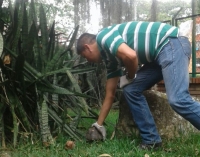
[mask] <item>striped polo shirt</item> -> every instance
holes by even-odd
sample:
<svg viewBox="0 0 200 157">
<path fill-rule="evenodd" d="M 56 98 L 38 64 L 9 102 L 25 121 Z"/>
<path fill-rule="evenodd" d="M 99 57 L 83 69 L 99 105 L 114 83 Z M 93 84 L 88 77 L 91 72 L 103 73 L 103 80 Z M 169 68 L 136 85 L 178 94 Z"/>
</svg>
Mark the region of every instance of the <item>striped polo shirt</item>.
<svg viewBox="0 0 200 157">
<path fill-rule="evenodd" d="M 122 73 L 121 68 L 123 65 L 120 60 L 116 57 L 117 51 L 120 44 L 125 43 L 131 48 L 136 51 L 138 58 L 138 60 L 140 64 L 144 64 L 150 62 L 151 62 L 156 59 L 157 56 L 164 45 L 169 41 L 168 37 L 177 37 L 178 35 L 178 28 L 170 25 L 168 24 L 157 22 L 144 22 L 132 21 L 134 22 L 130 22 L 119 24 L 113 25 L 106 28 L 105 28 L 98 33 L 96 38 L 99 49 L 101 53 L 101 55 L 106 64 L 107 72 L 107 78 L 113 78 L 111 77 L 121 76 Z"/>
</svg>

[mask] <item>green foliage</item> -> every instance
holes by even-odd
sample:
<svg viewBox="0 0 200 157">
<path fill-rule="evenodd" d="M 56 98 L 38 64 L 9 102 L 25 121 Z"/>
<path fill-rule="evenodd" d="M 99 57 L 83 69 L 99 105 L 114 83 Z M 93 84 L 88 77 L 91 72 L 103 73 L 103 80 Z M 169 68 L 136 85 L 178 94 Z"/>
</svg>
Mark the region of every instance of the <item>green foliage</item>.
<svg viewBox="0 0 200 157">
<path fill-rule="evenodd" d="M 158 11 L 157 9 L 158 15 L 158 21 L 160 21 L 171 20 L 177 13 L 179 9 L 180 11 L 180 8 L 182 8 L 181 10 L 176 17 L 177 18 L 185 16 L 187 16 L 191 15 L 192 11 L 191 4 L 189 2 L 183 1 L 177 1 L 177 0 L 173 2 L 171 1 L 165 1 L 161 2 L 161 0 L 158 4 Z"/>
<path fill-rule="evenodd" d="M 43 144 L 46 146 L 54 142 L 53 137 L 60 133 L 65 134 L 71 138 L 77 140 L 81 140 L 82 132 L 78 129 L 78 125 L 84 112 L 87 117 L 97 118 L 97 114 L 90 109 L 83 97 L 92 98 L 83 93 L 78 81 L 79 75 L 90 73 L 96 69 L 86 64 L 84 66 L 79 66 L 79 58 L 73 51 L 73 47 L 79 27 L 76 27 L 70 34 L 67 41 L 64 43 L 58 39 L 62 37 L 62 33 L 57 33 L 55 29 L 55 21 L 49 27 L 47 20 L 46 12 L 43 5 L 35 5 L 34 0 L 29 3 L 24 0 L 20 1 L 16 0 L 14 6 L 10 4 L 7 10 L 8 15 L 5 17 L 0 17 L 3 22 L 4 20 L 4 26 L 1 30 L 3 33 L 4 49 L 0 59 L 0 68 L 2 72 L 0 76 L 0 86 L 1 90 L 0 105 L 1 103 L 0 113 L 2 116 L 0 120 L 0 127 L 6 130 L 1 130 L 0 134 L 6 135 L 2 138 L 13 142 L 13 146 L 16 147 L 20 134 L 32 135 L 34 133 L 39 133 L 41 136 Z M 68 113 L 69 107 L 74 112 L 75 116 L 71 117 Z M 0 49 L 2 46 L 2 40 L 0 37 Z"/>
</svg>

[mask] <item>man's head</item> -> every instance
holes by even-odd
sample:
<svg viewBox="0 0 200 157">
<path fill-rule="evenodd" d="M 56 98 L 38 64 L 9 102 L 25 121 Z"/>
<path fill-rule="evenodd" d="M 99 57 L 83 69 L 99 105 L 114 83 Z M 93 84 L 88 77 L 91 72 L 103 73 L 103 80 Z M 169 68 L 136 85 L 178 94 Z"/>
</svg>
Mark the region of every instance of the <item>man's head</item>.
<svg viewBox="0 0 200 157">
<path fill-rule="evenodd" d="M 78 54 L 85 58 L 90 62 L 94 62 L 96 63 L 101 62 L 101 58 L 96 41 L 96 35 L 87 33 L 83 33 L 85 34 L 82 34 L 79 38 L 77 42 L 77 54 Z"/>
</svg>

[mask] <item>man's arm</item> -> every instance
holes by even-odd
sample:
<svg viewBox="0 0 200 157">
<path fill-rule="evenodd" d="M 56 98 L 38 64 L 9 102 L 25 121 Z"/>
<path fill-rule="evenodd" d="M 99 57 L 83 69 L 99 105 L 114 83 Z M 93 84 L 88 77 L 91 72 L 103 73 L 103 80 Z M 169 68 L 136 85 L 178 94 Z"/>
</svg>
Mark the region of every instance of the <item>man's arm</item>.
<svg viewBox="0 0 200 157">
<path fill-rule="evenodd" d="M 114 100 L 116 90 L 119 79 L 119 77 L 113 77 L 115 78 L 111 78 L 107 80 L 106 85 L 106 95 L 101 109 L 97 123 L 100 125 L 103 125 L 103 123 L 107 116 L 112 106 L 112 104 Z"/>
<path fill-rule="evenodd" d="M 138 60 L 136 52 L 127 45 L 124 43 L 122 43 L 118 48 L 117 57 L 121 59 L 126 68 L 126 69 L 128 72 L 129 79 L 130 78 L 134 78 L 138 67 Z"/>
</svg>

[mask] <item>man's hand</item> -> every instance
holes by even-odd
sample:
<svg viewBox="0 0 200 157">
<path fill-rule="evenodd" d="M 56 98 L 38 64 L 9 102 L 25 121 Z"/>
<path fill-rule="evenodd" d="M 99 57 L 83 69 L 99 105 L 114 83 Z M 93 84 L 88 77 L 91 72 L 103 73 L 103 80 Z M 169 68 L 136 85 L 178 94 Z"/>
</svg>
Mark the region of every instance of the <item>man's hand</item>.
<svg viewBox="0 0 200 157">
<path fill-rule="evenodd" d="M 102 141 L 103 139 L 103 137 L 100 131 L 98 131 L 96 127 L 92 126 L 91 126 L 86 133 L 85 137 L 87 142 Z"/>
<path fill-rule="evenodd" d="M 91 125 L 96 128 L 102 135 L 103 136 L 103 140 L 107 139 L 106 138 L 106 130 L 104 126 L 103 125 L 101 126 L 96 122 L 93 124 Z"/>
<path fill-rule="evenodd" d="M 120 79 L 120 88 L 122 88 L 131 83 L 132 81 L 133 83 L 133 81 L 136 77 L 137 76 L 135 73 L 135 77 L 132 79 L 127 78 L 127 75 L 121 76 Z"/>
</svg>

